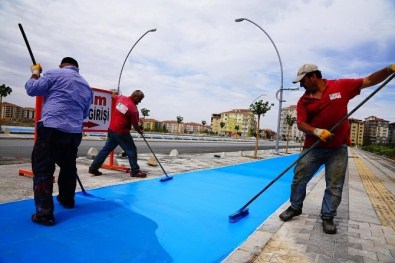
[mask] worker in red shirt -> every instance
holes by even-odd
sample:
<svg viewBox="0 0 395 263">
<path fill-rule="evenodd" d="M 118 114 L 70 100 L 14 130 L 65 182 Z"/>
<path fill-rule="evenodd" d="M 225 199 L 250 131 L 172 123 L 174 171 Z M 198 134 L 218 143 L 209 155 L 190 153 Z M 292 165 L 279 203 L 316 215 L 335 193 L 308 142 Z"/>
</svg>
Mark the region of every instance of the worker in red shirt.
<svg viewBox="0 0 395 263">
<path fill-rule="evenodd" d="M 137 106 L 144 98 L 143 92 L 139 90 L 135 90 L 130 97 L 114 94 L 115 103 L 115 107 L 112 113 L 109 127 L 107 140 L 104 146 L 94 160 L 89 168 L 89 173 L 90 173 L 96 176 L 102 175 L 99 169 L 109 154 L 111 152 L 118 146 L 120 146 L 128 157 L 131 170 L 130 177 L 136 177 L 143 178 L 148 175 L 144 172 L 140 171 L 140 168 L 137 162 L 137 149 L 130 132 L 132 126 L 139 134 L 143 134 L 143 130 L 139 123 L 139 114 Z"/>
<path fill-rule="evenodd" d="M 348 160 L 348 153 L 347 146 L 351 144 L 350 137 L 350 126 L 348 120 L 341 123 L 331 134 L 329 130 L 347 114 L 347 106 L 349 101 L 360 93 L 361 89 L 376 85 L 390 76 L 395 70 L 395 65 L 391 65 L 364 78 L 331 80 L 323 79 L 321 72 L 315 64 L 306 64 L 301 66 L 293 83 L 299 83 L 306 91 L 297 103 L 297 128 L 306 134 L 303 151 L 307 151 L 318 139 L 322 142 L 307 154 L 295 165 L 293 180 L 291 186 L 290 206 L 279 216 L 281 220 L 287 221 L 302 213 L 303 202 L 306 196 L 306 187 L 308 183 L 321 166 L 325 165 L 325 175 L 326 185 L 321 210 L 321 218 L 323 222 L 323 231 L 328 234 L 334 234 L 338 231 L 333 220 L 337 213 L 337 209 L 341 201 Z"/>
</svg>

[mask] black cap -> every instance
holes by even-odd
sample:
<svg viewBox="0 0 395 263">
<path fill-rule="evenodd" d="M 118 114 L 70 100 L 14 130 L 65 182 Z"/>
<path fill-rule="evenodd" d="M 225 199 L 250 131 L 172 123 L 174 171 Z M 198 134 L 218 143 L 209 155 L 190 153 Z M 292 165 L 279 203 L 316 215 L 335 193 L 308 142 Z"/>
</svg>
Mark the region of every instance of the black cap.
<svg viewBox="0 0 395 263">
<path fill-rule="evenodd" d="M 73 65 L 77 67 L 78 68 L 79 66 L 77 61 L 73 58 L 69 57 L 66 57 L 62 59 L 61 64 L 66 63 L 72 64 Z"/>
</svg>

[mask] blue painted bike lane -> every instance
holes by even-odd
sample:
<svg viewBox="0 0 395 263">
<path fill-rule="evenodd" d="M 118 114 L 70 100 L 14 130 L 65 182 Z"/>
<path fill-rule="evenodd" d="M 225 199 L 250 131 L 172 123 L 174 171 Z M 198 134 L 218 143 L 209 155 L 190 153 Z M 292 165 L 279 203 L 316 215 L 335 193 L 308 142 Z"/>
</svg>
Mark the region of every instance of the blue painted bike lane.
<svg viewBox="0 0 395 263">
<path fill-rule="evenodd" d="M 274 212 L 289 198 L 292 169 L 285 174 L 249 206 L 250 215 L 235 223 L 229 223 L 228 216 L 234 213 L 287 167 L 298 158 L 298 154 L 279 157 L 230 166 L 183 173 L 174 176 L 173 180 L 161 182 L 157 179 L 148 180 L 100 188 L 88 191 L 91 196 L 86 196 L 79 192 L 76 197 L 76 208 L 68 210 L 61 207 L 55 200 L 57 225 L 53 227 L 45 227 L 31 223 L 30 216 L 33 212 L 33 200 L 24 200 L 0 205 L 0 262 L 28 262 L 39 259 L 43 262 L 197 262 L 220 262 L 242 243 Z"/>
</svg>

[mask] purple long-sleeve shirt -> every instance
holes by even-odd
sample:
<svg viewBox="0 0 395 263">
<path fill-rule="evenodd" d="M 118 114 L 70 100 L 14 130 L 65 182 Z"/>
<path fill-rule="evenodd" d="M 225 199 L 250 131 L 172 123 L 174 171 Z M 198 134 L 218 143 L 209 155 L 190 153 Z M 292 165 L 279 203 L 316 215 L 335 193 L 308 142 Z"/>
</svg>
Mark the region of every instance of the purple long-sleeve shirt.
<svg viewBox="0 0 395 263">
<path fill-rule="evenodd" d="M 93 92 L 87 81 L 80 75 L 77 67 L 71 66 L 67 66 L 62 68 L 47 71 L 43 76 L 37 79 L 32 78 L 26 83 L 25 87 L 26 91 L 29 96 L 43 96 L 44 100 L 40 122 L 41 120 L 45 127 L 51 127 L 69 133 L 81 133 L 83 120 L 88 116 L 93 97 Z"/>
</svg>

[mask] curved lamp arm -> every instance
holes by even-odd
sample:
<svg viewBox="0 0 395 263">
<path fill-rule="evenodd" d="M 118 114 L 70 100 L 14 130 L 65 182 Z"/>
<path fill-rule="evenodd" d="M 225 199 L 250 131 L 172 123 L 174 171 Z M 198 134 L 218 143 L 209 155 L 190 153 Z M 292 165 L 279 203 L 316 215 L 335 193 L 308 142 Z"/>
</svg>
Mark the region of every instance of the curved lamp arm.
<svg viewBox="0 0 395 263">
<path fill-rule="evenodd" d="M 150 30 L 149 30 L 142 35 L 134 44 L 128 53 L 123 63 L 120 73 L 118 83 L 117 93 L 119 94 L 120 88 L 120 83 L 121 77 L 125 63 L 126 63 L 128 57 L 133 49 L 137 44 L 144 36 L 150 32 L 155 32 L 156 30 L 157 29 L 152 29 Z"/>
<path fill-rule="evenodd" d="M 282 90 L 286 90 L 295 91 L 300 89 L 298 88 L 284 88 L 286 89 L 282 89 Z M 278 95 L 281 91 L 281 90 L 280 88 L 276 93 L 276 98 L 279 102 L 280 100 L 280 98 L 279 100 Z M 282 102 L 287 102 L 284 100 L 282 100 Z"/>
<path fill-rule="evenodd" d="M 268 33 L 256 23 L 246 18 L 239 18 L 234 20 L 236 21 L 234 22 L 241 22 L 245 20 L 253 24 L 258 27 L 261 31 L 265 33 L 265 34 L 269 39 L 273 45 L 277 54 L 280 65 L 281 79 L 281 83 L 279 93 L 280 93 L 279 106 L 279 110 L 277 127 L 276 150 L 276 154 L 278 154 L 279 142 L 280 125 L 281 111 L 283 99 L 282 97 L 283 95 L 283 70 L 281 58 L 277 48 L 274 42 Z"/>
</svg>

